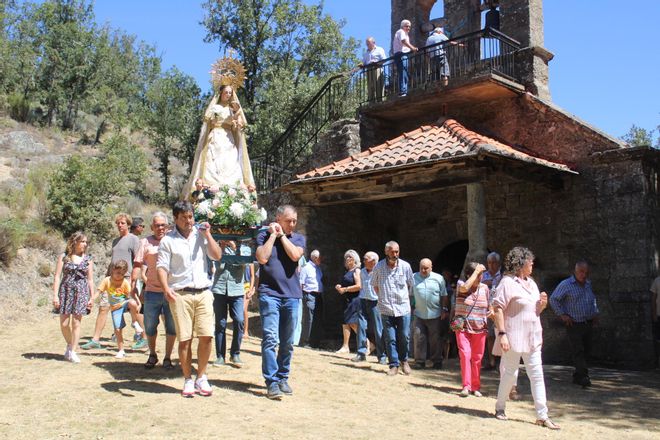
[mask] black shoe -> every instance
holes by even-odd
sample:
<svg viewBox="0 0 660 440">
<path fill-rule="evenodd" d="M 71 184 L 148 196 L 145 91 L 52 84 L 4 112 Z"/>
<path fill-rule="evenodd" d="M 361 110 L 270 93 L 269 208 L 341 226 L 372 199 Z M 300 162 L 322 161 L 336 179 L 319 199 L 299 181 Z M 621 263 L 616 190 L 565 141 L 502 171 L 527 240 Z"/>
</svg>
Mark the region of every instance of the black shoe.
<svg viewBox="0 0 660 440">
<path fill-rule="evenodd" d="M 279 390 L 284 394 L 288 395 L 292 395 L 293 394 L 293 390 L 292 389 L 288 384 L 287 380 L 286 379 L 282 379 L 278 384 L 279 386 Z"/>
<path fill-rule="evenodd" d="M 267 397 L 272 400 L 280 400 L 282 399 L 284 395 L 280 388 L 279 383 L 275 382 L 274 382 L 267 386 Z"/>
<path fill-rule="evenodd" d="M 415 362 L 412 366 L 412 368 L 416 370 L 420 370 L 425 369 L 425 363 L 423 362 Z"/>
<path fill-rule="evenodd" d="M 362 362 L 366 361 L 366 356 L 362 354 L 358 353 L 357 355 L 352 358 L 351 359 L 352 362 Z"/>
<path fill-rule="evenodd" d="M 442 362 L 434 362 L 432 368 L 436 370 L 438 370 L 442 369 L 443 365 Z"/>
</svg>

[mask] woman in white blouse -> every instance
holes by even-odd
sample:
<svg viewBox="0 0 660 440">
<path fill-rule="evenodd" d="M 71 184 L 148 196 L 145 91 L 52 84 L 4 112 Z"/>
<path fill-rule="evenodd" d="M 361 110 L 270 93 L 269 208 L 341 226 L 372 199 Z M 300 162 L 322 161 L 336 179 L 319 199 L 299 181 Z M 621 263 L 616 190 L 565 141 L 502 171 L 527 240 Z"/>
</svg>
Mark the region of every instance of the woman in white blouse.
<svg viewBox="0 0 660 440">
<path fill-rule="evenodd" d="M 515 247 L 507 255 L 505 261 L 506 274 L 498 285 L 493 303 L 497 338 L 494 349 L 494 354 L 501 355 L 501 375 L 496 405 L 496 419 L 506 420 L 505 410 L 506 400 L 517 376 L 521 356 L 522 357 L 530 383 L 537 416 L 536 424 L 555 430 L 561 428 L 549 418 L 548 413 L 541 355 L 542 341 L 542 331 L 540 315 L 547 305 L 548 300 L 546 292 L 540 292 L 531 276 L 533 265 L 534 255 L 529 249 L 522 247 Z"/>
</svg>

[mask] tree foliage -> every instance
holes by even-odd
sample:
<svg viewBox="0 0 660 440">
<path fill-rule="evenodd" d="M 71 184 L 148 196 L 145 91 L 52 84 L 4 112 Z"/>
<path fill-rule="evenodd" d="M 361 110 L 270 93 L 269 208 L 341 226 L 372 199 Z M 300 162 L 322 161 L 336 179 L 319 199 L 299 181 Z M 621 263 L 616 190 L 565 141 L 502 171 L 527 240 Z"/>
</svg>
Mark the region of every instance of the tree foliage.
<svg viewBox="0 0 660 440">
<path fill-rule="evenodd" d="M 146 94 L 145 129 L 149 135 L 155 155 L 159 162 L 159 169 L 165 194 L 169 195 L 170 160 L 172 156 L 178 157 L 191 167 L 202 114 L 202 101 L 200 97 L 201 91 L 193 78 L 174 67 L 153 83 Z"/>
<path fill-rule="evenodd" d="M 221 49 L 234 49 L 248 70 L 245 88 L 239 92 L 250 124 L 251 147 L 255 154 L 263 153 L 278 135 L 282 133 L 288 124 L 329 75 L 349 69 L 357 63 L 355 56 L 357 43 L 353 38 L 345 39 L 341 32 L 344 23 L 336 21 L 323 12 L 323 3 L 308 6 L 300 0 L 254 0 L 247 2 L 239 0 L 206 0 L 204 7 L 206 11 L 203 23 L 207 31 L 205 41 L 218 43 Z"/>
<path fill-rule="evenodd" d="M 114 135 L 103 147 L 101 157 L 90 157 L 72 156 L 50 177 L 47 198 L 47 222 L 67 236 L 80 229 L 101 237 L 107 237 L 109 233 L 109 219 L 116 208 L 115 203 L 119 198 L 140 192 L 147 166 L 146 158 L 140 149 L 128 142 L 126 138 L 120 135 Z"/>
<path fill-rule="evenodd" d="M 629 131 L 621 138 L 626 142 L 632 146 L 653 146 L 653 139 L 655 130 L 648 130 L 637 126 L 633 124 Z M 659 138 L 657 145 L 660 148 L 660 140 Z"/>
</svg>

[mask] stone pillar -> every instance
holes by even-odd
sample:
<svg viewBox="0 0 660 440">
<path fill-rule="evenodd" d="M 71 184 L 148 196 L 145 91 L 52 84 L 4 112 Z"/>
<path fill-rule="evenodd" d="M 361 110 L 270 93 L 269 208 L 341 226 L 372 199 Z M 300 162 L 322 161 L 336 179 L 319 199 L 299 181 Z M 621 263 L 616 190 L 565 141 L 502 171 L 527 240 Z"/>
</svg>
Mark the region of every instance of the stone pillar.
<svg viewBox="0 0 660 440">
<path fill-rule="evenodd" d="M 480 0 L 444 0 L 444 17 L 446 20 L 446 30 L 450 33 L 450 37 L 453 38 L 473 32 L 477 31 L 481 29 L 481 15 Z"/>
<path fill-rule="evenodd" d="M 549 88 L 548 62 L 555 56 L 544 48 L 544 26 L 542 0 L 500 0 L 500 28 L 501 32 L 520 42 L 522 49 L 516 57 L 516 67 L 518 75 L 528 91 L 541 98 L 550 101 L 551 99 Z"/>
<path fill-rule="evenodd" d="M 486 213 L 484 188 L 482 183 L 479 182 L 475 183 L 471 183 L 467 185 L 467 205 L 468 235 L 469 247 L 465 262 L 474 261 L 485 264 L 487 255 L 486 224 Z"/>
</svg>

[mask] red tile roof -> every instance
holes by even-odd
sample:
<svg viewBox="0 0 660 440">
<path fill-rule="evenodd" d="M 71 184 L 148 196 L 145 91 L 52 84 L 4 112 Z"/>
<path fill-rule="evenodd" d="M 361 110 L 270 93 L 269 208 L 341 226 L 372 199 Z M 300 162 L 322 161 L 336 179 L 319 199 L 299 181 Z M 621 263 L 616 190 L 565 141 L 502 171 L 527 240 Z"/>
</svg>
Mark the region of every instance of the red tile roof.
<svg viewBox="0 0 660 440">
<path fill-rule="evenodd" d="M 355 155 L 322 167 L 297 175 L 293 183 L 335 177 L 343 177 L 355 174 L 370 172 L 416 164 L 434 162 L 483 154 L 510 158 L 567 172 L 574 172 L 565 165 L 538 158 L 490 138 L 469 130 L 453 119 L 441 119 L 436 124 L 424 126 Z"/>
</svg>

